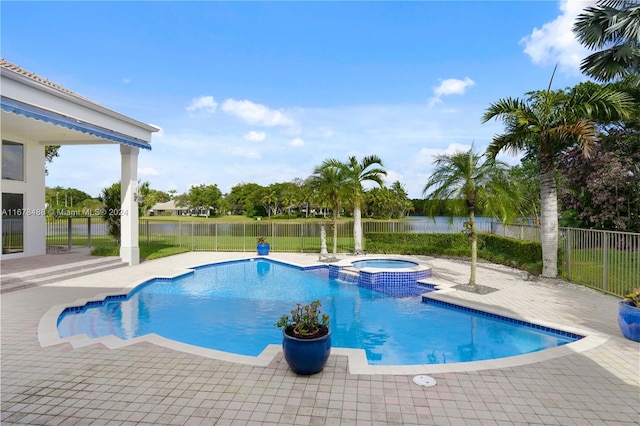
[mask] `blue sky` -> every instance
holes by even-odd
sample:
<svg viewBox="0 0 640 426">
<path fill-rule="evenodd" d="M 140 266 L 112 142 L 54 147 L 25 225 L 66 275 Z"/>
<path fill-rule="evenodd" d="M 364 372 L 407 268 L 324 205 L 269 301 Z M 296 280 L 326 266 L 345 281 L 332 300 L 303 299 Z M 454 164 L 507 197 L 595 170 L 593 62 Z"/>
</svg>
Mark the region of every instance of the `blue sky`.
<svg viewBox="0 0 640 426">
<path fill-rule="evenodd" d="M 595 1 L 273 2 L 1 2 L 1 51 L 4 58 L 114 110 L 162 129 L 152 140 L 153 151 L 142 151 L 139 157 L 139 178 L 156 189 L 186 192 L 191 184 L 216 184 L 225 193 L 242 181 L 264 185 L 308 177 L 324 159 L 379 155 L 388 171 L 387 185 L 399 179 L 413 198 L 419 198 L 433 167 L 434 155 L 469 149 L 472 143 L 480 153 L 503 127 L 498 123 L 481 124 L 481 116 L 492 101 L 547 87 L 555 64 L 560 65 L 553 87 L 567 87 L 584 80 L 577 66 L 586 53 L 575 41 L 570 30 L 575 15 Z M 64 147 L 49 168 L 46 185 L 78 188 L 94 196 L 119 179 L 120 152 L 113 146 Z M 518 158 L 502 158 L 514 165 Z"/>
</svg>

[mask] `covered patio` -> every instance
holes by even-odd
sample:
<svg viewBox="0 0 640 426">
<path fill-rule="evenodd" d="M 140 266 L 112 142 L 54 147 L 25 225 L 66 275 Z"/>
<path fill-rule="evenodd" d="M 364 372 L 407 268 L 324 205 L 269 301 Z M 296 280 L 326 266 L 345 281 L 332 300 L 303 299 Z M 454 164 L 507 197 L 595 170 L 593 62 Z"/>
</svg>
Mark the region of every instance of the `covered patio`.
<svg viewBox="0 0 640 426">
<path fill-rule="evenodd" d="M 1 91 L 0 95 L 2 150 L 2 210 L 3 242 L 2 259 L 44 255 L 46 251 L 45 154 L 45 146 L 109 144 L 119 146 L 121 161 L 121 210 L 126 213 L 121 215 L 121 260 L 131 265 L 139 264 L 137 188 L 138 151 L 151 149 L 151 137 L 158 129 L 105 107 L 4 59 L 0 59 Z"/>
</svg>

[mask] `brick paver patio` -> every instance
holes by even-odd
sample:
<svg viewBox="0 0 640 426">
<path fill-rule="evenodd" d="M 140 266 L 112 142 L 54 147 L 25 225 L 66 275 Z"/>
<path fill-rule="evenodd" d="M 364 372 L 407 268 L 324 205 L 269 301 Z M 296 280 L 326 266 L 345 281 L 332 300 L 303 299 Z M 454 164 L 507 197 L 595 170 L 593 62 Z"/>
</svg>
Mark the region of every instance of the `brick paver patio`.
<svg viewBox="0 0 640 426">
<path fill-rule="evenodd" d="M 212 425 L 216 424 L 383 425 L 640 425 L 640 344 L 624 339 L 617 328 L 617 299 L 556 281 L 526 280 L 519 272 L 496 265 L 480 264 L 477 282 L 500 290 L 484 296 L 457 291 L 436 297 L 485 309 L 508 312 L 528 320 L 572 327 L 594 335 L 596 343 L 550 356 L 543 352 L 520 361 L 504 359 L 478 365 L 475 371 L 457 371 L 455 366 L 427 366 L 421 371 L 437 379 L 437 386 L 425 388 L 412 383 L 414 373 L 386 370 L 381 374 L 354 374 L 346 356 L 333 352 L 323 372 L 309 377 L 297 376 L 288 369 L 280 351 L 267 366 L 261 367 L 225 361 L 147 343 L 139 343 L 111 350 L 102 343 L 73 348 L 68 342 L 41 347 L 39 330 L 53 306 L 68 304 L 103 293 L 118 292 L 153 276 L 171 275 L 189 266 L 248 256 L 241 253 L 189 253 L 1 295 L 1 424 L 57 425 Z M 420 257 L 420 261 L 433 265 L 433 281 L 439 284 L 463 284 L 468 278 L 468 262 Z M 317 255 L 272 253 L 270 257 L 300 264 L 317 263 Z"/>
</svg>

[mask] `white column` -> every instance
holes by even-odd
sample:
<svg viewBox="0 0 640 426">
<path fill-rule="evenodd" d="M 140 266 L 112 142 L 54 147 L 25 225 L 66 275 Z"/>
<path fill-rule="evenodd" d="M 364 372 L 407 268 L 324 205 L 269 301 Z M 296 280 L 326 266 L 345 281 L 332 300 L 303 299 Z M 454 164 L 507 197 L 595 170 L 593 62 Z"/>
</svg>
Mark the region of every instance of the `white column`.
<svg viewBox="0 0 640 426">
<path fill-rule="evenodd" d="M 120 256 L 123 262 L 127 262 L 130 266 L 139 264 L 139 258 L 140 254 L 139 245 L 138 224 L 139 220 L 138 211 L 138 205 L 135 198 L 138 188 L 137 189 L 138 148 L 122 145 L 120 146 L 121 158 L 121 239 Z"/>
<path fill-rule="evenodd" d="M 45 192 L 45 146 L 34 144 L 25 144 L 26 166 L 26 190 L 24 196 L 24 206 L 27 212 L 34 212 L 31 214 L 27 214 L 24 218 L 24 252 L 26 256 L 44 255 L 46 252 L 46 219 L 44 214 Z"/>
</svg>

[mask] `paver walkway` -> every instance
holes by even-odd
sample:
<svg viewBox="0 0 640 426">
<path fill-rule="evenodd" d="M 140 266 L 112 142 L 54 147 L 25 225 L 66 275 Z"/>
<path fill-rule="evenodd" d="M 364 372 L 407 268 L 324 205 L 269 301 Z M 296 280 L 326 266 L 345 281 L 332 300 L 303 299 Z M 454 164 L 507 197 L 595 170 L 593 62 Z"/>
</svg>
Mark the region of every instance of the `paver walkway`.
<svg viewBox="0 0 640 426">
<path fill-rule="evenodd" d="M 187 253 L 137 265 L 4 294 L 1 299 L 1 424 L 163 425 L 223 424 L 408 425 L 627 425 L 640 424 L 640 344 L 624 339 L 617 328 L 617 299 L 554 281 L 526 281 L 519 272 L 491 264 L 479 265 L 478 283 L 500 289 L 484 296 L 456 291 L 438 297 L 483 308 L 514 313 L 529 320 L 571 326 L 600 336 L 602 343 L 591 348 L 538 362 L 507 366 L 498 361 L 477 371 L 442 372 L 426 367 L 424 372 L 436 378 L 437 386 L 426 388 L 413 384 L 413 374 L 352 374 L 346 356 L 332 354 L 323 372 L 309 377 L 297 376 L 289 370 L 279 352 L 266 368 L 218 360 L 142 342 L 113 350 L 99 344 L 76 348 L 68 344 L 40 347 L 38 328 L 45 314 L 55 305 L 70 304 L 81 298 L 91 298 L 100 293 L 118 292 L 150 277 L 175 273 L 189 266 L 248 256 L 244 253 Z M 433 281 L 442 284 L 463 284 L 468 278 L 468 262 L 419 257 L 433 266 Z M 317 255 L 272 253 L 270 257 L 305 265 L 317 262 Z"/>
</svg>

